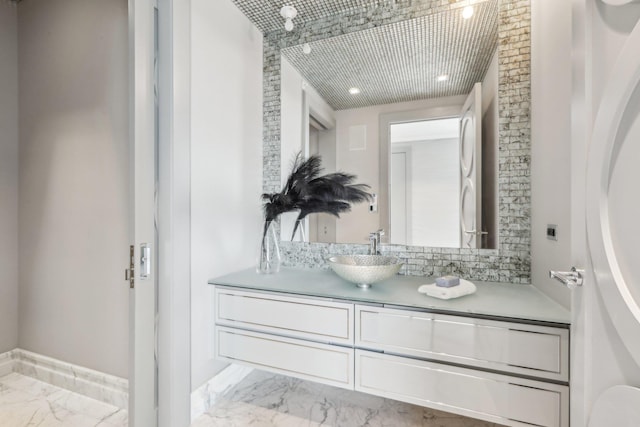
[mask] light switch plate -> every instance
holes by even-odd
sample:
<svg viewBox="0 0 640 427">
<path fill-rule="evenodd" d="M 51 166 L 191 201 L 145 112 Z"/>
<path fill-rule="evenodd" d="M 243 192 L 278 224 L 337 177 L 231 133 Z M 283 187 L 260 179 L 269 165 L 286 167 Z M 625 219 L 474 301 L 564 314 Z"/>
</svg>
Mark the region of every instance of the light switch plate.
<svg viewBox="0 0 640 427">
<path fill-rule="evenodd" d="M 547 239 L 556 241 L 558 240 L 557 235 L 557 225 L 553 224 L 548 224 L 546 229 L 546 233 Z"/>
</svg>

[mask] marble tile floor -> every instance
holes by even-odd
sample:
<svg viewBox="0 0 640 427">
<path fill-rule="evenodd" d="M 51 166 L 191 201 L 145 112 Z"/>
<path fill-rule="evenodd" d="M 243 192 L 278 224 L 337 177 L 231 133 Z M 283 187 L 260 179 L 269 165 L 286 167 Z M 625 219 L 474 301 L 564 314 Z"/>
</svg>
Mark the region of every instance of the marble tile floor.
<svg viewBox="0 0 640 427">
<path fill-rule="evenodd" d="M 195 420 L 191 427 L 310 427 L 321 426 L 344 427 L 499 427 L 494 424 L 378 397 L 259 371 L 254 371 L 230 390 L 206 413 Z M 0 378 L 0 427 L 52 427 L 56 426 L 75 427 L 127 427 L 127 412 L 116 407 L 40 381 L 17 373 L 13 373 Z"/>
<path fill-rule="evenodd" d="M 127 411 L 119 408 L 43 382 L 17 373 L 12 373 L 0 378 L 0 427 L 55 427 L 59 426 L 70 427 L 127 427 Z"/>
<path fill-rule="evenodd" d="M 215 403 L 214 407 L 194 421 L 190 427 L 313 427 L 317 426 L 350 427 L 498 427 L 498 424 L 478 420 L 369 395 L 259 371 L 255 370 L 229 391 Z"/>
</svg>

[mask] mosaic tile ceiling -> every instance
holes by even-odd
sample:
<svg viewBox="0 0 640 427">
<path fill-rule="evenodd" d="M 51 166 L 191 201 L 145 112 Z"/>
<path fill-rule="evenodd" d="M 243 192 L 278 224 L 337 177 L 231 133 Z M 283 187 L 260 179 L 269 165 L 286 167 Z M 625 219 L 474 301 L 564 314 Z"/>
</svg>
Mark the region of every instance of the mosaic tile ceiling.
<svg viewBox="0 0 640 427">
<path fill-rule="evenodd" d="M 322 19 L 353 10 L 369 7 L 374 7 L 379 4 L 400 1 L 409 1 L 407 0 L 333 0 L 233 0 L 237 7 L 264 33 L 283 28 L 284 20 L 280 15 L 281 8 L 285 5 L 294 6 L 298 12 L 298 16 L 293 20 L 296 25 L 303 20 L 307 22 Z"/>
<path fill-rule="evenodd" d="M 482 80 L 497 45 L 498 11 L 498 0 L 474 3 L 474 14 L 468 21 L 462 18 L 460 9 L 454 9 L 378 27 L 312 42 L 310 54 L 303 54 L 302 45 L 282 49 L 282 53 L 289 61 L 335 110 L 358 108 L 374 105 L 466 94 L 470 92 L 474 83 Z M 292 2 L 297 8 L 300 3 L 300 19 L 305 16 L 301 8 L 306 7 L 314 17 L 323 13 L 335 15 L 338 7 L 350 8 L 363 7 L 363 2 L 333 0 L 329 1 L 304 1 Z M 251 17 L 253 22 L 262 22 L 265 27 L 272 9 L 277 9 L 277 29 L 283 26 L 278 7 L 282 2 L 268 1 L 246 1 L 236 0 L 236 4 L 242 3 L 245 9 L 253 5 Z M 360 89 L 360 93 L 354 96 L 348 92 L 353 87 Z M 448 75 L 448 81 L 438 81 L 439 75 Z M 256 10 L 259 3 L 262 9 Z"/>
</svg>

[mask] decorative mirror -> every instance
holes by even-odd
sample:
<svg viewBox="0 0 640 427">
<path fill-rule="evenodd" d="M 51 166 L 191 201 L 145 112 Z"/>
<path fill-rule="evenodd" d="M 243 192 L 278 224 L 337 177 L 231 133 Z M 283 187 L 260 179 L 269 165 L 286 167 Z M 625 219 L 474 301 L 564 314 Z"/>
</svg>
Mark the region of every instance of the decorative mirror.
<svg viewBox="0 0 640 427">
<path fill-rule="evenodd" d="M 286 154 L 293 151 L 286 141 L 303 141 L 311 119 L 300 111 L 296 121 L 301 123 L 299 130 L 292 128 L 285 110 L 288 95 L 282 85 L 283 74 L 297 67 L 288 52 L 299 49 L 301 56 L 307 43 L 311 54 L 322 52 L 321 44 L 344 35 L 358 41 L 364 30 L 380 31 L 397 44 L 381 56 L 391 58 L 395 55 L 421 60 L 418 56 L 406 55 L 402 37 L 385 33 L 396 27 L 413 27 L 421 43 L 429 45 L 435 33 L 444 31 L 453 42 L 441 42 L 454 52 L 464 48 L 464 43 L 456 44 L 457 32 L 445 21 L 450 14 L 460 19 L 464 9 L 471 5 L 474 9 L 474 15 L 460 25 L 477 25 L 483 30 L 490 28 L 489 22 L 497 23 L 497 121 L 496 170 L 494 199 L 486 204 L 496 206 L 493 242 L 486 245 L 495 249 L 482 249 L 482 244 L 467 248 L 424 245 L 407 240 L 401 244 L 388 244 L 384 247 L 406 260 L 405 274 L 431 275 L 452 273 L 478 280 L 506 281 L 529 284 L 530 278 L 530 45 L 530 0 L 449 1 L 377 0 L 340 9 L 332 0 L 309 2 L 298 0 L 293 2 L 298 11 L 294 29 L 290 33 L 281 28 L 265 29 L 264 48 L 264 165 L 263 186 L 264 192 L 275 192 L 281 188 L 281 177 L 288 173 L 290 160 Z M 366 233 L 358 238 L 348 239 L 349 243 L 321 243 L 283 242 L 285 264 L 306 266 L 325 265 L 324 259 L 329 253 L 366 252 Z M 463 93 L 427 94 L 428 89 L 422 89 L 415 101 L 384 99 L 386 103 L 416 102 L 422 105 L 381 114 L 411 113 L 420 110 L 430 110 L 431 118 L 450 118 L 453 107 L 464 107 L 468 95 L 474 91 L 470 88 Z M 347 140 L 355 148 L 370 141 L 362 133 L 380 133 L 380 113 L 376 126 L 367 126 L 364 132 L 357 122 L 346 128 Z M 357 204 L 350 216 L 339 219 L 367 223 L 367 232 L 379 229 L 379 221 L 368 221 L 376 216 L 368 210 L 376 208 Z M 322 89 L 309 90 L 313 79 L 305 75 L 306 86 L 303 92 L 301 72 L 300 104 L 304 104 L 304 111 L 318 112 L 313 99 Z M 345 171 L 359 175 L 357 180 L 377 187 L 379 214 L 385 193 L 380 188 L 382 168 L 374 177 L 344 166 Z M 456 200 L 484 207 L 484 195 L 474 200 L 462 193 L 462 173 Z M 451 80 L 458 70 L 443 71 L 434 69 L 424 73 L 430 85 L 437 87 L 437 73 L 446 72 Z M 442 107 L 433 100 L 448 97 L 447 114 L 437 114 L 432 110 Z M 252 2 L 236 0 L 238 7 L 251 17 Z M 337 152 L 335 160 L 323 155 L 327 168 L 341 164 Z M 485 239 L 481 233 L 490 231 L 484 226 L 466 231 L 477 232 L 477 241 Z M 326 126 L 326 118 L 316 113 L 316 126 Z M 352 42 L 351 46 L 370 51 L 374 46 Z M 474 76 L 470 80 L 471 86 L 486 79 Z M 373 163 L 382 163 L 378 146 Z M 465 114 L 461 108 L 452 117 L 459 119 Z M 303 148 L 309 150 L 309 143 L 304 140 Z M 481 11 L 494 10 L 492 16 Z M 469 55 L 460 55 L 463 63 Z M 326 14 L 318 16 L 319 11 L 330 11 Z M 486 77 L 486 69 L 479 74 Z M 354 156 L 364 161 L 365 156 Z M 351 94 L 340 95 L 347 99 Z"/>
</svg>

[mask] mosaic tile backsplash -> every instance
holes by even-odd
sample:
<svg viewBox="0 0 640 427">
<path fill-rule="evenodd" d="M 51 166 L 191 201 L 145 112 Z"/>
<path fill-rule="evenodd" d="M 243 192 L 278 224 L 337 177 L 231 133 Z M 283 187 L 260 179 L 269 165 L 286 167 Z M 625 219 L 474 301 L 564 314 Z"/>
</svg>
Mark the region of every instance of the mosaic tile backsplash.
<svg viewBox="0 0 640 427">
<path fill-rule="evenodd" d="M 406 263 L 400 274 L 417 275 L 434 275 L 455 274 L 469 279 L 518 283 L 530 283 L 531 272 L 530 169 L 531 148 L 530 127 L 530 0 L 499 0 L 499 38 L 498 43 L 499 77 L 499 245 L 497 250 L 429 248 L 397 245 L 383 245 L 382 253 L 393 253 Z M 263 161 L 263 192 L 275 192 L 281 189 L 280 133 L 281 129 L 280 78 L 280 49 L 307 42 L 413 18 L 461 6 L 458 2 L 446 0 L 421 2 L 398 2 L 394 8 L 388 3 L 372 8 L 351 10 L 328 18 L 304 23 L 304 31 L 285 33 L 282 29 L 267 33 L 264 38 Z M 297 243 L 282 242 L 283 264 L 287 266 L 326 267 L 325 258 L 331 254 L 366 253 L 368 245 L 348 244 Z"/>
</svg>

